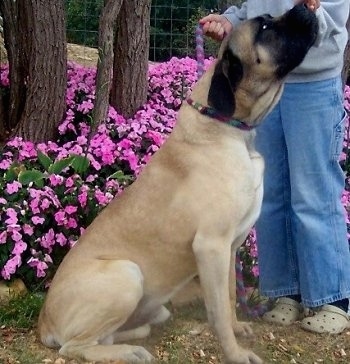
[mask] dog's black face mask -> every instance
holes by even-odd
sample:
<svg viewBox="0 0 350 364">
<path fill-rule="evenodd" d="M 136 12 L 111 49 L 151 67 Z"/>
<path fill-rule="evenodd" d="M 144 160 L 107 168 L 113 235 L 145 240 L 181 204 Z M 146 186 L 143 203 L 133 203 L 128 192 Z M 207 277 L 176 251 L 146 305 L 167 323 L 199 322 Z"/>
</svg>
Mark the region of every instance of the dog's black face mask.
<svg viewBox="0 0 350 364">
<path fill-rule="evenodd" d="M 287 74 L 300 64 L 316 39 L 318 28 L 318 22 L 314 13 L 309 10 L 303 5 L 298 5 L 280 17 L 273 18 L 268 15 L 255 18 L 245 22 L 233 29 L 223 42 L 211 82 L 208 95 L 208 104 L 216 109 L 226 116 L 230 116 L 234 114 L 237 102 L 237 90 L 243 90 L 249 98 L 258 100 L 260 94 L 271 92 L 271 83 L 282 85 L 283 81 Z M 265 81 L 269 79 L 270 85 Z"/>
<path fill-rule="evenodd" d="M 227 49 L 215 68 L 210 87 L 208 97 L 208 103 L 216 109 L 220 111 L 223 115 L 228 116 L 232 115 L 235 109 L 235 101 L 234 92 L 243 75 L 243 69 L 242 64 L 238 57 L 234 55 L 230 49 Z"/>
</svg>

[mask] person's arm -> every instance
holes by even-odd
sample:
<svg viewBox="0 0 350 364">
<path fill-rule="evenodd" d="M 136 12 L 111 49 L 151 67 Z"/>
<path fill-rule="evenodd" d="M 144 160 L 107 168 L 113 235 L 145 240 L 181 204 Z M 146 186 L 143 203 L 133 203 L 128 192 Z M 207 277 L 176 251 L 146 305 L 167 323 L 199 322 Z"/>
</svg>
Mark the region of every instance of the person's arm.
<svg viewBox="0 0 350 364">
<path fill-rule="evenodd" d="M 239 9 L 237 6 L 232 6 L 227 9 L 223 14 L 224 17 L 234 26 L 245 20 L 247 20 L 247 2 L 244 2 Z"/>
<path fill-rule="evenodd" d="M 347 20 L 349 16 L 349 0 L 326 0 L 324 1 L 320 0 L 320 6 L 317 10 L 316 13 L 319 23 L 319 32 L 316 44 L 318 47 L 322 42 L 323 40 L 328 38 L 333 37 L 343 32 L 346 25 Z"/>
<path fill-rule="evenodd" d="M 216 40 L 220 41 L 232 30 L 234 26 L 247 19 L 247 2 L 244 2 L 240 8 L 236 6 L 232 6 L 227 9 L 222 15 L 216 14 L 210 14 L 202 18 L 199 22 L 203 27 L 203 32 L 208 36 Z M 299 4 L 304 3 L 310 10 L 315 11 L 320 7 L 320 0 L 295 0 L 295 4 Z"/>
</svg>

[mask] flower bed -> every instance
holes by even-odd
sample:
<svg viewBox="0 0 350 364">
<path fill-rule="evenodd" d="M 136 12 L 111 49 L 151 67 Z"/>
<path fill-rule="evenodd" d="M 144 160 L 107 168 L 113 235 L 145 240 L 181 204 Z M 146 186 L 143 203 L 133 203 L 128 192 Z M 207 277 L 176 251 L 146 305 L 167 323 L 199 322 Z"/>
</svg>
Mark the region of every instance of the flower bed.
<svg viewBox="0 0 350 364">
<path fill-rule="evenodd" d="M 29 284 L 45 281 L 50 278 L 63 257 L 102 208 L 106 205 L 136 178 L 153 153 L 158 149 L 174 126 L 178 109 L 196 80 L 196 62 L 189 58 L 180 59 L 174 58 L 168 62 L 151 66 L 149 72 L 148 102 L 130 119 L 125 119 L 110 106 L 106 122 L 100 125 L 95 136 L 90 138 L 91 115 L 95 93 L 94 87 L 95 69 L 82 67 L 71 62 L 68 67 L 67 106 L 66 117 L 59 126 L 59 140 L 36 144 L 16 138 L 7 143 L 0 157 L 0 188 L 2 192 L 0 196 L 0 277 L 6 280 L 19 277 Z M 258 275 L 255 236 L 253 231 L 240 253 L 245 265 L 245 276 L 252 279 Z M 0 70 L 0 87 L 6 90 L 9 86 L 8 69 L 4 65 Z M 343 203 L 348 211 L 350 204 L 349 194 L 344 190 Z M 345 92 L 345 102 L 349 111 L 350 92 L 348 87 Z M 344 168 L 348 169 L 344 148 L 343 160 Z"/>
</svg>

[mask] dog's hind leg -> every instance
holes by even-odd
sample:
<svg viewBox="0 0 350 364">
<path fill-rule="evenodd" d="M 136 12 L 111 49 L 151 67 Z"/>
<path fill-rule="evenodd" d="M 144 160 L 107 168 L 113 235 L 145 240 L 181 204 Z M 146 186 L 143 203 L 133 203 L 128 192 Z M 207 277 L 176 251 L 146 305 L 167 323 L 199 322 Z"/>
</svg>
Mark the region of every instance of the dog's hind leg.
<svg viewBox="0 0 350 364">
<path fill-rule="evenodd" d="M 141 339 L 147 337 L 149 334 L 151 329 L 151 325 L 157 325 L 162 323 L 166 321 L 171 315 L 168 309 L 163 305 L 162 305 L 147 314 L 147 323 L 141 326 L 135 327 L 137 328 L 123 330 L 115 332 L 113 336 L 113 342 L 115 343 L 129 341 L 127 340 Z"/>
<path fill-rule="evenodd" d="M 114 334 L 122 327 L 138 306 L 144 294 L 143 287 L 143 275 L 138 265 L 130 261 L 125 260 L 99 259 L 91 262 L 80 276 L 74 276 L 75 286 L 70 283 L 72 290 L 51 293 L 64 293 L 63 297 L 56 297 L 56 301 L 48 301 L 49 304 L 67 306 L 59 312 L 61 316 L 60 327 L 61 345 L 60 354 L 70 357 L 94 362 L 123 360 L 128 363 L 150 363 L 154 358 L 145 348 L 138 346 L 114 344 Z M 134 337 L 140 336 L 142 330 L 134 331 Z M 147 334 L 147 326 L 145 326 L 142 335 Z M 75 293 L 74 289 L 79 292 L 79 296 Z"/>
<path fill-rule="evenodd" d="M 59 352 L 62 355 L 79 359 L 96 362 L 107 361 L 114 361 L 119 360 L 123 362 L 135 364 L 141 364 L 150 363 L 155 359 L 147 350 L 140 346 L 129 345 L 125 344 L 111 345 L 102 345 L 94 343 L 86 344 L 70 342 L 64 345 Z"/>
<path fill-rule="evenodd" d="M 145 324 L 145 325 L 138 327 L 137 328 L 123 331 L 118 331 L 113 334 L 113 343 L 117 343 L 124 342 L 131 340 L 140 339 L 146 338 L 150 333 L 151 329 L 151 327 L 149 324 Z"/>
</svg>

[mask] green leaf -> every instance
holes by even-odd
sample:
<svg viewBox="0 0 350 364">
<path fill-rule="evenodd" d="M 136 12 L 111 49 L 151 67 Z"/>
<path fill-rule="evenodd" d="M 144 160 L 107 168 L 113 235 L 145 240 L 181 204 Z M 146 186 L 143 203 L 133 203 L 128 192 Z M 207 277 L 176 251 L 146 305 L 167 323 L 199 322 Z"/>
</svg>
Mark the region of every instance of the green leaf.
<svg viewBox="0 0 350 364">
<path fill-rule="evenodd" d="M 42 152 L 38 150 L 37 153 L 39 162 L 40 162 L 47 172 L 49 169 L 49 168 L 53 163 L 53 161 L 47 155 Z"/>
<path fill-rule="evenodd" d="M 79 155 L 75 155 L 72 161 L 72 166 L 77 173 L 80 174 L 85 173 L 89 167 L 90 165 L 90 160 L 85 156 Z"/>
<path fill-rule="evenodd" d="M 72 161 L 74 158 L 74 156 L 71 156 L 67 157 L 57 161 L 50 165 L 48 172 L 51 174 L 60 174 L 63 170 L 71 165 Z"/>
<path fill-rule="evenodd" d="M 9 168 L 6 172 L 4 176 L 6 182 L 12 182 L 17 179 L 17 174 L 14 169 L 14 168 L 10 167 L 12 168 Z"/>
<path fill-rule="evenodd" d="M 132 181 L 133 179 L 134 178 L 130 175 L 125 175 L 122 170 L 119 170 L 117 171 L 108 177 L 108 179 L 116 179 L 120 182 L 128 181 Z"/>
<path fill-rule="evenodd" d="M 45 174 L 38 170 L 32 169 L 34 170 L 29 170 L 21 171 L 18 176 L 18 181 L 23 185 L 27 185 L 31 183 L 35 183 L 38 187 L 42 187 L 43 185 L 43 179 L 45 178 Z"/>
</svg>

